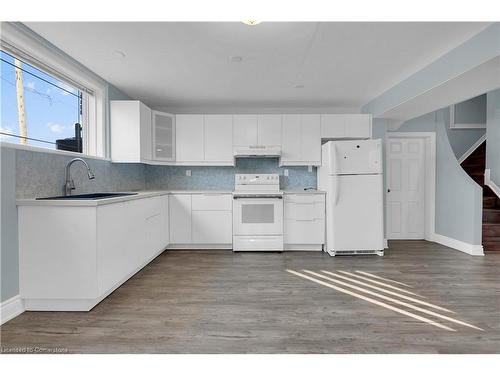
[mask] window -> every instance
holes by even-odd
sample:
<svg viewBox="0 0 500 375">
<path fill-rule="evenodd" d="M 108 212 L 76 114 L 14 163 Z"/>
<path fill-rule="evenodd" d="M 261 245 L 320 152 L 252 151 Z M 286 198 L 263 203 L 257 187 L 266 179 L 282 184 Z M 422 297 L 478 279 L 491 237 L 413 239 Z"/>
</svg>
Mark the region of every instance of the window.
<svg viewBox="0 0 500 375">
<path fill-rule="evenodd" d="M 3 22 L 0 43 L 1 66 L 0 95 L 0 141 L 22 148 L 27 147 L 40 151 L 59 152 L 70 149 L 93 157 L 109 157 L 109 145 L 107 121 L 107 84 L 104 80 L 59 49 L 20 23 Z M 19 122 L 18 95 L 22 90 L 24 105 L 24 121 Z M 16 68 L 22 75 L 22 86 L 16 74 Z M 78 127 L 75 135 L 75 124 L 81 124 L 81 133 Z M 77 141 L 81 134 L 81 141 Z"/>
<path fill-rule="evenodd" d="M 83 152 L 82 132 L 83 92 L 68 84 L 1 50 L 0 54 L 1 66 L 1 118 L 0 131 L 1 139 L 9 142 L 45 148 L 77 152 Z"/>
</svg>

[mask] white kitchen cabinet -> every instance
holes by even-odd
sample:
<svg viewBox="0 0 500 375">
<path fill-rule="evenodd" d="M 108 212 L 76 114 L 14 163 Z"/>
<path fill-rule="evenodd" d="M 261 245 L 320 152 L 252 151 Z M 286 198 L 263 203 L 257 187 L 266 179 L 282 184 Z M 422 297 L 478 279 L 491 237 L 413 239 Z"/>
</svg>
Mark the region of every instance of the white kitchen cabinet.
<svg viewBox="0 0 500 375">
<path fill-rule="evenodd" d="M 257 144 L 263 146 L 280 146 L 281 144 L 282 119 L 282 115 L 272 114 L 262 114 L 257 116 Z"/>
<path fill-rule="evenodd" d="M 321 165 L 321 135 L 320 116 L 316 114 L 309 114 L 307 115 L 302 115 L 301 130 L 301 157 L 302 161 L 311 165 Z"/>
<path fill-rule="evenodd" d="M 206 193 L 204 194 L 192 194 L 192 210 L 197 211 L 232 211 L 232 195 L 225 193 Z"/>
<path fill-rule="evenodd" d="M 301 115 L 290 114 L 288 115 L 283 115 L 282 120 L 282 154 L 280 159 L 281 163 L 296 162 L 300 161 L 301 157 Z"/>
<path fill-rule="evenodd" d="M 232 195 L 227 193 L 194 193 L 192 194 L 172 194 L 170 197 L 170 240 L 171 248 L 230 248 L 232 241 Z"/>
<path fill-rule="evenodd" d="M 142 162 L 146 163 L 152 160 L 152 137 L 151 110 L 140 101 L 132 100 L 122 100 L 118 101 L 110 101 L 110 118 L 111 158 L 113 162 Z"/>
<path fill-rule="evenodd" d="M 320 115 L 314 115 L 288 114 L 282 116 L 282 155 L 280 161 L 280 165 L 321 165 L 321 152 Z"/>
<path fill-rule="evenodd" d="M 153 138 L 152 159 L 156 161 L 174 161 L 176 153 L 175 148 L 176 131 L 175 124 L 175 117 L 174 115 L 158 111 L 152 111 L 152 128 Z"/>
<path fill-rule="evenodd" d="M 204 115 L 198 115 L 185 114 L 181 115 L 176 115 L 176 162 L 196 162 L 204 160 Z"/>
<path fill-rule="evenodd" d="M 228 115 L 176 114 L 176 163 L 186 165 L 234 165 L 233 152 L 233 115 Z"/>
<path fill-rule="evenodd" d="M 344 138 L 351 139 L 366 139 L 371 138 L 372 126 L 372 117 L 368 114 L 325 114 L 321 116 L 321 138 L 334 139 L 340 139 Z"/>
<path fill-rule="evenodd" d="M 232 211 L 192 211 L 192 243 L 197 244 L 228 244 L 232 243 Z"/>
<path fill-rule="evenodd" d="M 83 205 L 75 201 L 73 205 L 67 203 L 42 204 L 26 202 L 18 206 L 20 267 L 20 292 L 27 310 L 54 311 L 88 311 L 163 251 L 168 246 L 168 194 L 149 197 L 141 197 L 119 202 L 105 204 Z"/>
<path fill-rule="evenodd" d="M 233 156 L 233 115 L 204 115 L 204 161 L 208 163 L 234 163 Z"/>
<path fill-rule="evenodd" d="M 257 115 L 250 114 L 252 115 L 233 115 L 233 146 L 252 146 L 258 144 L 258 128 Z"/>
<path fill-rule="evenodd" d="M 284 201 L 284 244 L 285 250 L 322 250 L 322 246 L 325 242 L 325 194 L 285 194 Z"/>
<path fill-rule="evenodd" d="M 169 201 L 169 207 L 170 211 L 169 215 L 170 231 L 170 244 L 186 244 L 191 243 L 191 200 L 192 196 L 189 194 L 171 194 Z"/>
</svg>

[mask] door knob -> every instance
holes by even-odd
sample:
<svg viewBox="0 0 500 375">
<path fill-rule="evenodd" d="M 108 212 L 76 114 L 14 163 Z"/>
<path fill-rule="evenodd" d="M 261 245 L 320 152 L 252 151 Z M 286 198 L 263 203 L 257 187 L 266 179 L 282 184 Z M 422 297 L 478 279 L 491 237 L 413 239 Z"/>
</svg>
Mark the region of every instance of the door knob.
<svg viewBox="0 0 500 375">
<path fill-rule="evenodd" d="M 387 191 L 389 194 L 391 190 L 389 189 L 387 189 Z"/>
</svg>

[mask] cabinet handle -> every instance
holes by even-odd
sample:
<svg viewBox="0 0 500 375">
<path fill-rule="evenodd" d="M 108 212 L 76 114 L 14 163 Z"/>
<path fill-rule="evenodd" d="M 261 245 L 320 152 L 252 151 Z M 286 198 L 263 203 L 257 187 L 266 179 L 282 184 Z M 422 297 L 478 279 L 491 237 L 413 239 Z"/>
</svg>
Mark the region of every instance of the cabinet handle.
<svg viewBox="0 0 500 375">
<path fill-rule="evenodd" d="M 152 219 L 158 216 L 160 216 L 160 213 L 156 213 L 156 214 L 150 216 L 145 219 L 147 221 Z"/>
</svg>

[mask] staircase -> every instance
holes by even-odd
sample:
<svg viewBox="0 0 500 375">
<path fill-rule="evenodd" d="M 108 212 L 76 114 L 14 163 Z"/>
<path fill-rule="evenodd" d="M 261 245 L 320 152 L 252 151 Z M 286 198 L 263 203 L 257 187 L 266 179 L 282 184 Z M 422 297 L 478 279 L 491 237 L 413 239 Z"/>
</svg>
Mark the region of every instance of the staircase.
<svg viewBox="0 0 500 375">
<path fill-rule="evenodd" d="M 467 159 L 462 162 L 461 166 L 473 180 L 483 188 L 483 214 L 482 235 L 483 247 L 484 251 L 500 251 L 500 199 L 489 187 L 484 185 L 484 175 L 486 160 L 486 142 L 483 142 Z"/>
</svg>

